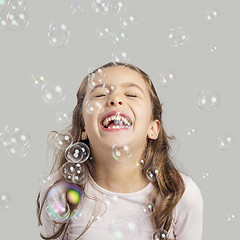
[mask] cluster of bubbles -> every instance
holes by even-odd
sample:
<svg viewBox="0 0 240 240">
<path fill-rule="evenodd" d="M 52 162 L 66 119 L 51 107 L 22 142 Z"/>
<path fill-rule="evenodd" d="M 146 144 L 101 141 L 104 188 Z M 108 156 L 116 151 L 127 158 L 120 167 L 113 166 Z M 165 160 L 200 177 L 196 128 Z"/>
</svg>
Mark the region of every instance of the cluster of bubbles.
<svg viewBox="0 0 240 240">
<path fill-rule="evenodd" d="M 26 4 L 25 0 L 1 0 L 0 3 L 0 28 L 4 30 L 10 30 L 25 29 L 29 24 L 29 18 L 28 14 L 26 10 Z"/>
<path fill-rule="evenodd" d="M 60 22 L 54 22 L 50 24 L 49 28 L 48 37 L 50 45 L 54 47 L 60 48 L 66 46 L 68 43 L 69 42 L 70 30 L 64 23 Z"/>
<path fill-rule="evenodd" d="M 0 210 L 3 209 L 7 209 L 10 205 L 12 200 L 11 195 L 7 192 L 0 192 Z"/>
<path fill-rule="evenodd" d="M 159 75 L 159 80 L 160 84 L 164 87 L 172 86 L 174 83 L 175 85 L 175 83 L 177 79 L 176 75 L 173 71 L 169 70 L 167 71 L 162 71 Z"/>
<path fill-rule="evenodd" d="M 59 182 L 55 184 L 51 187 L 51 188 L 47 195 L 46 202 L 47 205 L 45 209 L 46 212 L 48 217 L 58 223 L 61 223 L 66 221 L 70 219 L 75 213 L 75 210 L 71 215 L 70 210 L 70 206 L 75 206 L 78 204 L 82 197 L 83 193 L 81 189 L 78 185 L 72 183 L 66 182 Z"/>
<path fill-rule="evenodd" d="M 41 91 L 41 93 L 43 101 L 50 105 L 55 105 L 60 103 L 64 101 L 66 97 L 66 95 L 62 88 L 58 83 L 52 82 L 47 82 L 47 80 L 45 76 L 39 73 L 34 73 L 31 77 L 31 79 L 30 79 L 33 86 Z"/>
<path fill-rule="evenodd" d="M 7 125 L 2 133 L 0 133 L 0 146 L 2 146 L 5 150 L 9 156 L 16 157 L 22 157 L 22 158 L 26 156 L 30 147 L 31 143 L 31 139 L 30 135 L 23 130 L 15 126 Z"/>
<path fill-rule="evenodd" d="M 212 90 L 203 90 L 198 94 L 197 101 L 198 106 L 201 110 L 208 111 L 208 112 L 216 110 L 219 107 L 220 103 L 220 98 L 217 92 Z"/>
</svg>

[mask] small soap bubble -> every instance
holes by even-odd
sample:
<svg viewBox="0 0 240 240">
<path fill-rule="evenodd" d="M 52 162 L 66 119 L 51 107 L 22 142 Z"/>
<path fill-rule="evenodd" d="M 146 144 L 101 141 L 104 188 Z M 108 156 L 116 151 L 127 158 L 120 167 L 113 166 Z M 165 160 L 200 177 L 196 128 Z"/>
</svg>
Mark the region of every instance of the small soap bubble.
<svg viewBox="0 0 240 240">
<path fill-rule="evenodd" d="M 218 48 L 215 46 L 211 46 L 209 49 L 209 50 L 211 53 L 215 53 L 216 52 Z"/>
<path fill-rule="evenodd" d="M 46 77 L 40 73 L 36 73 L 31 76 L 31 81 L 33 86 L 38 88 L 38 89 L 42 90 L 43 88 L 47 83 Z"/>
<path fill-rule="evenodd" d="M 26 4 L 24 0 L 9 0 L 8 3 L 9 8 L 12 10 L 25 10 L 26 8 Z"/>
<path fill-rule="evenodd" d="M 91 89 L 92 88 L 93 88 L 98 85 L 106 83 L 105 82 L 105 70 L 102 68 L 98 68 L 96 71 L 92 72 L 92 68 L 90 68 L 89 71 L 90 73 L 88 75 L 88 83 Z"/>
<path fill-rule="evenodd" d="M 155 231 L 153 235 L 153 240 L 167 240 L 168 232 L 162 229 L 159 229 Z"/>
<path fill-rule="evenodd" d="M 42 97 L 43 101 L 50 105 L 55 105 L 60 103 L 64 101 L 66 97 L 66 96 L 62 88 L 59 84 L 52 82 L 48 83 L 42 88 Z"/>
<path fill-rule="evenodd" d="M 207 9 L 204 14 L 205 19 L 207 23 L 214 23 L 218 21 L 220 17 L 220 14 L 218 10 L 216 9 Z"/>
<path fill-rule="evenodd" d="M 87 100 L 85 104 L 85 109 L 88 114 L 96 114 L 100 112 L 103 112 L 102 103 L 99 101 L 91 100 Z"/>
<path fill-rule="evenodd" d="M 9 11 L 7 17 L 7 23 L 9 28 L 12 29 L 16 29 L 18 26 L 19 22 L 18 15 L 17 13 L 13 11 Z"/>
<path fill-rule="evenodd" d="M 169 70 L 170 71 L 161 72 L 159 75 L 159 80 L 161 85 L 165 87 L 172 86 L 174 84 L 175 84 L 177 78 L 175 73 L 174 72 Z"/>
<path fill-rule="evenodd" d="M 235 140 L 233 136 L 231 134 L 227 133 L 227 134 L 222 135 L 218 137 L 217 142 L 218 147 L 222 150 L 227 150 L 231 148 L 235 145 Z"/>
<path fill-rule="evenodd" d="M 121 50 L 116 50 L 118 51 L 114 51 L 112 54 L 113 60 L 114 62 L 129 63 L 130 60 L 126 52 Z"/>
<path fill-rule="evenodd" d="M 188 128 L 186 131 L 186 135 L 189 137 L 192 137 L 196 135 L 196 129 L 194 127 L 190 127 L 192 128 Z"/>
<path fill-rule="evenodd" d="M 53 140 L 52 140 L 54 143 L 55 147 L 59 148 L 57 149 L 61 149 L 63 150 L 68 148 L 66 147 L 69 147 L 72 143 L 73 139 L 71 134 L 69 133 L 67 134 L 57 133 Z"/>
<path fill-rule="evenodd" d="M 111 38 L 112 34 L 112 30 L 107 26 L 105 25 L 101 25 L 103 26 L 99 26 L 97 29 L 97 34 L 98 38 L 102 40 L 103 39 L 107 39 Z"/>
<path fill-rule="evenodd" d="M 152 182 L 156 181 L 157 179 L 158 174 L 159 176 L 159 171 L 157 167 L 155 166 L 151 166 L 151 167 L 147 169 L 146 175 L 148 179 Z"/>
<path fill-rule="evenodd" d="M 71 3 L 70 7 L 72 14 L 79 15 L 81 15 L 84 11 L 84 7 L 81 0 L 73 0 L 72 5 Z"/>
<path fill-rule="evenodd" d="M 231 214 L 226 214 L 225 218 L 227 223 L 234 223 L 232 222 L 236 221 L 237 217 L 235 213 L 229 213 Z"/>
<path fill-rule="evenodd" d="M 129 146 L 127 145 L 119 146 L 121 145 L 114 144 L 112 148 L 112 155 L 114 158 L 116 160 L 120 162 L 124 162 L 128 161 L 131 157 L 132 156 L 132 152 Z"/>
<path fill-rule="evenodd" d="M 155 205 L 153 203 L 149 203 L 143 206 L 142 207 L 142 212 L 141 213 L 146 216 L 150 216 L 155 210 Z"/>
<path fill-rule="evenodd" d="M 8 25 L 8 20 L 7 18 L 9 13 L 9 9 L 7 8 L 3 8 L 1 9 L 0 7 L 0 28 L 4 30 L 8 30 L 10 29 Z"/>
<path fill-rule="evenodd" d="M 79 163 L 65 162 L 67 163 L 63 164 L 62 169 L 61 167 L 62 174 L 67 182 L 70 182 L 78 184 L 84 184 L 87 180 L 87 176 L 85 167 Z"/>
<path fill-rule="evenodd" d="M 0 192 L 0 209 L 6 209 L 10 206 L 12 199 L 10 194 L 6 192 Z"/>
<path fill-rule="evenodd" d="M 54 47 L 62 47 L 66 46 L 69 41 L 70 29 L 63 23 L 51 23 L 49 27 L 49 29 L 48 36 L 50 44 Z"/>
<path fill-rule="evenodd" d="M 135 27 L 137 25 L 137 21 L 135 16 L 131 14 L 127 13 L 125 13 L 120 19 L 120 21 L 122 28 L 127 29 L 132 28 L 130 27 Z"/>
<path fill-rule="evenodd" d="M 171 29 L 168 35 L 169 41 L 170 39 L 170 44 L 173 46 L 178 46 L 182 45 L 187 42 L 187 41 L 189 38 L 187 31 L 182 27 L 179 27 Z"/>
<path fill-rule="evenodd" d="M 81 142 L 77 142 L 71 145 L 66 149 L 65 156 L 67 160 L 73 163 L 82 163 L 86 161 L 89 158 L 90 154 L 90 150 L 88 146 L 85 143 Z"/>
<path fill-rule="evenodd" d="M 117 17 L 118 17 L 125 13 L 126 11 L 125 0 L 111 0 L 109 4 L 109 13 Z"/>
<path fill-rule="evenodd" d="M 109 11 L 109 1 L 105 0 L 94 0 L 92 4 L 92 8 L 95 13 L 98 14 L 106 15 Z"/>
<path fill-rule="evenodd" d="M 206 173 L 202 175 L 203 180 L 207 180 L 210 176 L 210 174 L 211 173 L 207 172 Z"/>
<path fill-rule="evenodd" d="M 198 95 L 198 108 L 199 106 L 201 110 L 208 111 L 213 111 L 217 109 L 220 103 L 220 98 L 216 91 L 208 90 L 202 90 Z"/>
<path fill-rule="evenodd" d="M 137 168 L 144 169 L 146 166 L 146 161 L 143 159 L 141 159 L 135 163 L 135 167 Z"/>
<path fill-rule="evenodd" d="M 54 184 L 54 179 L 50 176 L 51 175 L 47 176 L 44 174 L 40 174 L 39 179 L 39 183 L 41 187 L 42 185 L 42 187 L 46 185 L 51 186 Z"/>
<path fill-rule="evenodd" d="M 115 45 L 119 45 L 123 43 L 128 41 L 128 37 L 126 32 L 124 31 L 126 30 L 117 29 L 115 30 L 113 30 L 112 37 L 112 41 Z"/>
<path fill-rule="evenodd" d="M 56 115 L 56 120 L 57 124 L 61 125 L 61 126 L 69 124 L 71 121 L 71 113 L 69 112 L 57 112 Z"/>
</svg>

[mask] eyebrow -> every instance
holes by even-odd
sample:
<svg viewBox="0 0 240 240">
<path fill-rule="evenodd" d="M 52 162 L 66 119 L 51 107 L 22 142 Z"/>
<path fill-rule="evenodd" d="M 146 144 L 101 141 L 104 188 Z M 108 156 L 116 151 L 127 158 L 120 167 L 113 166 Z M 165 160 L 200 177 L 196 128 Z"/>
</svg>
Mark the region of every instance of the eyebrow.
<svg viewBox="0 0 240 240">
<path fill-rule="evenodd" d="M 140 88 L 137 84 L 133 83 L 130 83 L 126 82 L 128 83 L 124 83 L 120 86 L 123 87 L 135 87 L 138 88 L 144 95 L 144 92 L 141 87 Z M 91 90 L 90 94 L 96 89 L 102 87 L 106 85 L 104 84 L 100 84 L 96 86 Z M 110 87 L 108 86 L 110 85 L 106 84 L 107 87 Z"/>
</svg>

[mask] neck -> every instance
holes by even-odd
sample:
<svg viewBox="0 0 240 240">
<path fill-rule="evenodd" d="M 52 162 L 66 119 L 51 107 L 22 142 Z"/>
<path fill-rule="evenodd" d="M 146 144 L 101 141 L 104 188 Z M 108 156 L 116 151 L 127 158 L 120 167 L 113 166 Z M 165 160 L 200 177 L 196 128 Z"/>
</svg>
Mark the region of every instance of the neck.
<svg viewBox="0 0 240 240">
<path fill-rule="evenodd" d="M 97 184 L 103 188 L 110 191 L 120 193 L 129 193 L 138 191 L 146 187 L 149 182 L 146 177 L 143 176 L 142 171 L 140 168 L 135 166 L 136 165 L 131 162 L 125 163 L 117 163 L 108 165 L 104 164 L 105 165 L 101 164 L 93 159 L 94 171 L 94 175 L 93 173 L 92 177 Z"/>
</svg>

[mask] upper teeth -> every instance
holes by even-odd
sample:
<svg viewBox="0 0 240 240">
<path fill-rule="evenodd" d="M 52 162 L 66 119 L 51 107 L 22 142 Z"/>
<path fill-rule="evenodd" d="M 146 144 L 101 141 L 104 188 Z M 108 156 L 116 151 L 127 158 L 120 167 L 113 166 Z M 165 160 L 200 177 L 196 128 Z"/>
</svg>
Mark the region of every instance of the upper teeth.
<svg viewBox="0 0 240 240">
<path fill-rule="evenodd" d="M 124 123 L 124 125 L 128 126 L 132 124 L 131 123 L 129 120 L 122 116 L 119 115 L 115 116 L 117 115 L 113 115 L 109 117 L 107 117 L 103 122 L 103 124 L 106 128 L 110 121 L 111 122 L 113 120 L 120 121 Z"/>
</svg>

